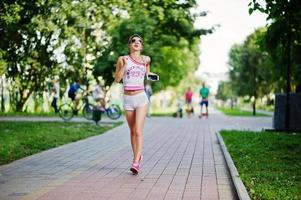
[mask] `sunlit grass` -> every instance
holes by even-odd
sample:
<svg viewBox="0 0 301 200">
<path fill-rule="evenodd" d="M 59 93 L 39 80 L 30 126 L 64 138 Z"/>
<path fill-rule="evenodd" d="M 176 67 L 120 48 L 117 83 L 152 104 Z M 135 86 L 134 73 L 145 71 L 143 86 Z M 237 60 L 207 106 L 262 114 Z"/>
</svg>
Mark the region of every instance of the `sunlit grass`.
<svg viewBox="0 0 301 200">
<path fill-rule="evenodd" d="M 253 116 L 253 112 L 252 111 L 248 111 L 242 110 L 241 109 L 236 107 L 231 109 L 232 108 L 224 107 L 218 107 L 217 109 L 224 113 L 225 115 L 232 116 Z M 254 116 L 268 116 L 268 115 L 256 112 L 256 115 Z"/>
<path fill-rule="evenodd" d="M 68 143 L 83 139 L 92 136 L 101 134 L 121 124 L 121 122 L 114 123 L 113 125 L 105 125 L 97 126 L 91 123 L 57 122 L 0 122 L 0 165 L 8 163 L 21 158 L 27 156 L 52 148 Z"/>
<path fill-rule="evenodd" d="M 221 131 L 221 134 L 243 181 L 252 199 L 262 199 L 285 200 L 285 199 L 296 200 L 301 198 L 301 134 L 291 135 L 293 134 L 277 133 L 254 132 L 240 131 Z"/>
</svg>

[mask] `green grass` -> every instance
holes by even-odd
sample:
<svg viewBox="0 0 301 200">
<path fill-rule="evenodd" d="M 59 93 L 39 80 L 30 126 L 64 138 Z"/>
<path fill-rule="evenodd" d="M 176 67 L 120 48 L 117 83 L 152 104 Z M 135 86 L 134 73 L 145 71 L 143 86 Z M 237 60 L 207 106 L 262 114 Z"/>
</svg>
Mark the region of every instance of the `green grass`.
<svg viewBox="0 0 301 200">
<path fill-rule="evenodd" d="M 19 117 L 17 116 L 24 117 L 55 117 L 59 115 L 55 113 L 54 112 L 44 113 L 40 112 L 42 113 L 35 113 L 19 112 L 5 112 L 7 113 L 0 112 L 0 116 L 3 117 Z"/>
<path fill-rule="evenodd" d="M 121 124 L 121 122 L 118 122 L 113 125 L 105 125 L 97 126 L 93 124 L 89 123 L 57 122 L 0 122 L 0 165 L 5 164 L 24 157 L 52 148 L 68 143 L 83 139 L 92 136 L 101 134 L 112 128 L 113 128 Z"/>
<path fill-rule="evenodd" d="M 174 113 L 170 112 L 151 112 L 151 116 L 162 117 L 172 117 L 172 114 Z"/>
<path fill-rule="evenodd" d="M 291 135 L 293 134 L 277 133 L 256 132 L 238 131 L 221 131 L 221 134 L 243 181 L 252 199 L 257 200 L 261 199 L 270 200 L 301 200 L 301 134 Z"/>
<path fill-rule="evenodd" d="M 218 111 L 219 110 L 225 114 L 225 115 L 232 116 L 253 116 L 253 113 L 250 111 L 245 111 L 238 108 L 232 108 L 234 109 L 223 107 L 218 107 Z M 257 112 L 255 116 L 269 116 L 261 113 L 259 113 Z"/>
<path fill-rule="evenodd" d="M 258 105 L 257 108 L 263 110 L 273 112 L 274 110 L 274 105 L 267 106 L 265 105 Z"/>
</svg>

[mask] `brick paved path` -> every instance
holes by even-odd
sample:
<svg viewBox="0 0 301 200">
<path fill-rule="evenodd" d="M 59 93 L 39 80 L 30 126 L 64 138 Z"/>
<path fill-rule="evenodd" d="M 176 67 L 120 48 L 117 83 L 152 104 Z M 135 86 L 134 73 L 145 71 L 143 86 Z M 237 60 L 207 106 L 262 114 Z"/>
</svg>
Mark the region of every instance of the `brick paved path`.
<svg viewBox="0 0 301 200">
<path fill-rule="evenodd" d="M 223 128 L 227 129 L 231 128 L 240 129 L 244 128 L 257 129 L 271 126 L 271 117 L 249 118 L 228 118 L 216 112 L 207 119 L 199 119 L 195 117 L 190 119 L 158 118 L 147 119 L 145 130 L 142 167 L 141 173 L 137 176 L 132 175 L 129 170 L 132 158 L 127 125 L 124 124 L 102 135 L 93 137 L 34 155 L 17 161 L 5 166 L 0 167 L 0 200 L 21 199 L 60 200 L 119 199 L 202 199 L 206 200 L 229 199 L 236 199 L 222 153 L 217 142 L 215 131 Z"/>
</svg>

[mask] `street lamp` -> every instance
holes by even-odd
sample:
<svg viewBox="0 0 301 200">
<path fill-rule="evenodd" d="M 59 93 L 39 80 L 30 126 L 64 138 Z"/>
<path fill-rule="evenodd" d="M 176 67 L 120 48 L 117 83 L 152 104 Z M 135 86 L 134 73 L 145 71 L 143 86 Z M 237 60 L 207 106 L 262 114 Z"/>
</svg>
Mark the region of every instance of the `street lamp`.
<svg viewBox="0 0 301 200">
<path fill-rule="evenodd" d="M 287 35 L 285 49 L 285 54 L 287 59 L 286 61 L 287 65 L 286 74 L 286 101 L 285 108 L 286 106 L 285 113 L 285 131 L 290 131 L 290 93 L 291 89 L 290 84 L 290 79 L 291 61 L 291 32 L 290 19 L 290 15 L 288 11 L 286 11 L 287 29 Z"/>
<path fill-rule="evenodd" d="M 5 109 L 4 98 L 4 75 L 2 75 L 1 80 L 1 110 L 4 114 Z"/>
</svg>

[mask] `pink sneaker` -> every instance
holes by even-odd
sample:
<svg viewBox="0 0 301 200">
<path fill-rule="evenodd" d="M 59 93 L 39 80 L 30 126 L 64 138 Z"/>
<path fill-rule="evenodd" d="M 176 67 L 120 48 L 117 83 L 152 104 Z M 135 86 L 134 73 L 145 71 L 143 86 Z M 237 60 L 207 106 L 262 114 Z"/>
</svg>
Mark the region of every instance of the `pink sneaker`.
<svg viewBox="0 0 301 200">
<path fill-rule="evenodd" d="M 143 155 L 141 153 L 139 160 L 139 170 L 141 167 L 141 162 L 143 159 Z"/>
<path fill-rule="evenodd" d="M 130 172 L 131 170 L 133 174 L 138 174 L 140 167 L 140 163 L 133 163 L 131 169 L 130 167 Z"/>
</svg>

